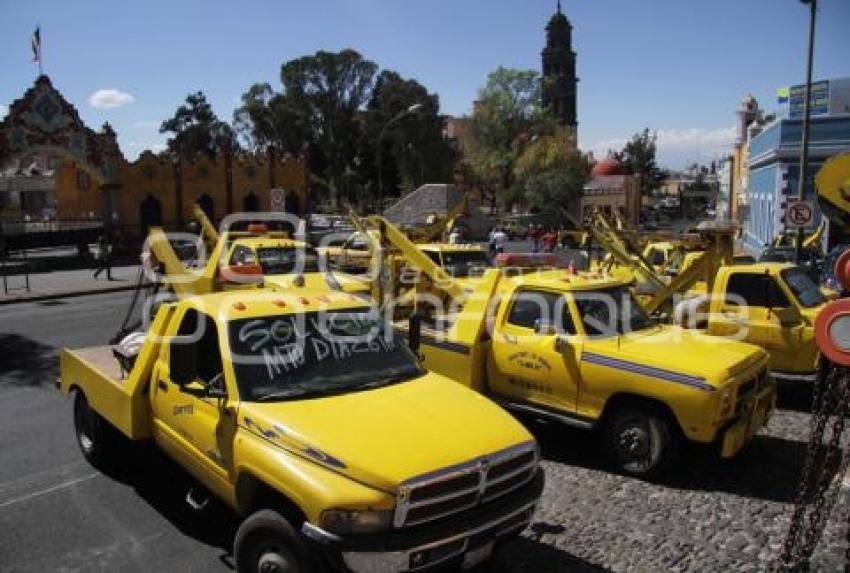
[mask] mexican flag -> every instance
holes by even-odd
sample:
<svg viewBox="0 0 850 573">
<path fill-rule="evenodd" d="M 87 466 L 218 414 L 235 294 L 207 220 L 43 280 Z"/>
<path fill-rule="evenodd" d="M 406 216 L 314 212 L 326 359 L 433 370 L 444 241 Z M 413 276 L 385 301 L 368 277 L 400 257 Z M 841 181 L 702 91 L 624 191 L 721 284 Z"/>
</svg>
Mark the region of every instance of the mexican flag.
<svg viewBox="0 0 850 573">
<path fill-rule="evenodd" d="M 41 45 L 40 30 L 40 26 L 37 26 L 33 34 L 31 42 L 31 46 L 33 54 L 33 62 L 41 62 Z"/>
</svg>

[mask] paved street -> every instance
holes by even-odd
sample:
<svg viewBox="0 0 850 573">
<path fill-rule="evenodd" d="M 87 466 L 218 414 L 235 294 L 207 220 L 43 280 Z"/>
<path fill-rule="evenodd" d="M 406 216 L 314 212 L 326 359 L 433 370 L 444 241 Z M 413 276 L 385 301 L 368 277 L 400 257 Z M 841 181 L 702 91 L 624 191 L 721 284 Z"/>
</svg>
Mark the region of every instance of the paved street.
<svg viewBox="0 0 850 573">
<path fill-rule="evenodd" d="M 66 345 L 78 346 L 105 343 L 120 324 L 131 293 L 116 293 L 37 303 L 23 303 L 0 308 L 0 532 L 0 569 L 4 571 L 141 571 L 228 570 L 235 520 L 221 508 L 195 516 L 182 501 L 185 492 L 183 476 L 154 452 L 140 449 L 124 473 L 109 476 L 98 473 L 83 461 L 72 436 L 71 403 L 55 391 L 57 349 Z M 805 452 L 809 415 L 799 412 L 807 407 L 806 393 L 783 388 L 783 408 L 741 458 L 717 465 L 704 450 L 687 451 L 677 469 L 659 486 L 609 473 L 592 436 L 558 427 L 531 424 L 543 443 L 548 484 L 536 521 L 522 539 L 503 549 L 488 569 L 499 573 L 553 571 L 765 570 L 776 556 L 786 525 Z M 829 528 L 812 569 L 835 570 L 843 560 L 843 526 Z M 842 489 L 834 523 L 846 515 L 847 501 Z"/>
</svg>

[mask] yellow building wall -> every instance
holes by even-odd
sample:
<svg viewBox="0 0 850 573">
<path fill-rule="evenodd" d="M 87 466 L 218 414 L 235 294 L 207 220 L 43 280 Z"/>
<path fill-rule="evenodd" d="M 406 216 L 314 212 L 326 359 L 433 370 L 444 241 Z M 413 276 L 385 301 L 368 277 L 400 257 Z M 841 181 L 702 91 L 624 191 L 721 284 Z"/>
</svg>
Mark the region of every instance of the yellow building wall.
<svg viewBox="0 0 850 573">
<path fill-rule="evenodd" d="M 54 177 L 54 197 L 56 201 L 57 218 L 61 220 L 70 220 L 95 218 L 100 219 L 104 214 L 103 192 L 101 190 L 101 182 L 92 175 L 85 171 L 75 161 L 65 161 L 56 169 Z M 79 177 L 78 173 L 84 173 L 85 177 Z"/>
<path fill-rule="evenodd" d="M 191 220 L 194 203 L 205 193 L 213 200 L 215 218 L 220 219 L 228 214 L 227 203 L 227 160 L 223 155 L 212 159 L 203 155 L 176 165 L 167 157 L 144 151 L 136 161 L 122 163 L 119 169 L 118 188 L 114 190 L 114 210 L 118 214 L 120 223 L 131 231 L 140 227 L 140 204 L 149 194 L 160 202 L 163 225 L 173 228 L 177 223 L 177 178 L 182 182 L 182 210 L 184 223 Z M 304 157 L 287 155 L 274 158 L 270 163 L 268 157 L 249 154 L 240 154 L 232 157 L 232 212 L 242 212 L 245 198 L 252 191 L 258 196 L 260 210 L 269 210 L 269 189 L 274 186 L 296 194 L 300 211 L 304 215 L 308 200 L 308 169 Z M 98 219 L 104 214 L 104 192 L 99 181 L 90 175 L 89 189 L 78 189 L 78 174 L 83 169 L 74 162 L 66 162 L 57 171 L 55 182 L 58 219 L 88 218 L 90 212 Z"/>
</svg>

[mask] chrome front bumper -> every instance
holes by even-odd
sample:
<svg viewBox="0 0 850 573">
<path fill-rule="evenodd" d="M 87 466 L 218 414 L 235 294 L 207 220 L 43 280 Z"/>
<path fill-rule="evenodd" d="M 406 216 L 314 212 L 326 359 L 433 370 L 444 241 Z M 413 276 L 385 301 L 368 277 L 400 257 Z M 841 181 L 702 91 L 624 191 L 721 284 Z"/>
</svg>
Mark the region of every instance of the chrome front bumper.
<svg viewBox="0 0 850 573">
<path fill-rule="evenodd" d="M 818 376 L 818 372 L 801 374 L 799 373 L 785 373 L 783 372 L 771 371 L 770 374 L 775 380 L 780 381 L 807 382 L 815 382 Z"/>
<path fill-rule="evenodd" d="M 308 522 L 303 523 L 302 533 L 313 542 L 340 568 L 356 572 L 416 572 L 443 565 L 464 569 L 472 567 L 488 559 L 496 543 L 522 531 L 530 524 L 543 487 L 543 473 L 539 468 L 534 480 L 515 494 L 472 510 L 425 525 L 404 529 L 394 529 L 385 533 L 360 536 L 340 536 L 324 530 Z"/>
<path fill-rule="evenodd" d="M 437 566 L 457 559 L 462 569 L 473 567 L 489 558 L 495 542 L 512 534 L 522 531 L 530 524 L 537 502 L 535 501 L 510 514 L 460 533 L 406 550 L 381 552 L 375 551 L 341 551 L 342 557 L 347 568 L 355 572 L 371 573 L 414 572 Z M 330 540 L 337 537 L 306 522 L 302 531 L 313 540 L 320 537 Z"/>
</svg>

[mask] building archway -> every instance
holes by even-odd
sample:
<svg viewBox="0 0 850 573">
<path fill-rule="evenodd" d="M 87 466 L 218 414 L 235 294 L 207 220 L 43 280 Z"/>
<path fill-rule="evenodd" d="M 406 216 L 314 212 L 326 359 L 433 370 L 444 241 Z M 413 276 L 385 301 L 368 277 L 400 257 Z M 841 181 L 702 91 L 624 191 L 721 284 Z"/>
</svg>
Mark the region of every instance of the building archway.
<svg viewBox="0 0 850 573">
<path fill-rule="evenodd" d="M 204 212 L 210 221 L 215 221 L 215 211 L 214 200 L 206 193 L 204 193 L 198 197 L 196 201 L 198 205 Z"/>
<path fill-rule="evenodd" d="M 292 191 L 286 193 L 284 200 L 284 211 L 289 214 L 300 215 L 301 212 L 300 207 L 300 200 L 297 194 Z"/>
<path fill-rule="evenodd" d="M 139 203 L 139 218 L 144 234 L 146 235 L 150 227 L 162 225 L 162 209 L 161 202 L 150 193 Z"/>
<path fill-rule="evenodd" d="M 243 212 L 256 212 L 260 211 L 260 200 L 258 195 L 252 190 L 243 198 Z"/>
</svg>

